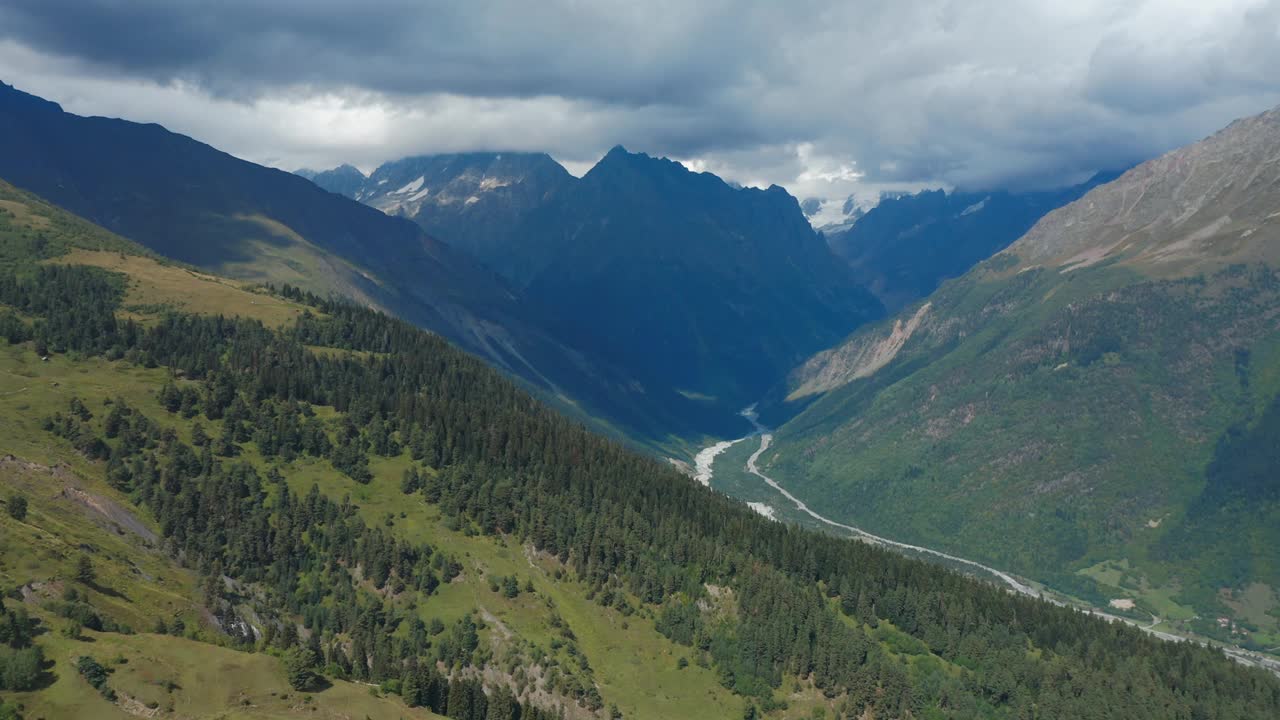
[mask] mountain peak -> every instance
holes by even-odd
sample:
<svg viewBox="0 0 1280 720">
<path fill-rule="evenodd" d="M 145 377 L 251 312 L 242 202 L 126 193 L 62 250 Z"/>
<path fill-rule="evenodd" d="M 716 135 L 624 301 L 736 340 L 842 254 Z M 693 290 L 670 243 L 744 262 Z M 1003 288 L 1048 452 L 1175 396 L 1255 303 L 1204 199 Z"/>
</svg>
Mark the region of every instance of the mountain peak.
<svg viewBox="0 0 1280 720">
<path fill-rule="evenodd" d="M 25 92 L 0 80 L 0 101 L 5 101 L 13 103 L 23 103 L 33 107 L 40 107 L 47 111 L 62 112 L 62 108 L 59 104 Z"/>
<path fill-rule="evenodd" d="M 635 153 L 628 151 L 623 145 L 619 144 L 612 147 L 597 163 L 593 169 L 602 167 L 634 165 L 647 160 L 651 160 L 656 159 L 644 153 Z"/>
<path fill-rule="evenodd" d="M 1069 271 L 1105 262 L 1120 262 L 1169 272 L 1172 267 L 1204 269 L 1235 260 L 1251 260 L 1275 256 L 1273 215 L 1280 175 L 1272 159 L 1280 149 L 1280 108 L 1235 121 L 1207 138 L 1138 165 L 1111 182 L 1093 189 L 1084 199 L 1048 214 L 1010 248 L 1024 266 L 1045 265 Z"/>
<path fill-rule="evenodd" d="M 633 173 L 654 178 L 666 176 L 678 177 L 699 175 L 675 160 L 642 152 L 631 152 L 621 145 L 615 145 L 583 178 L 607 176 L 611 177 L 621 173 Z M 724 182 L 717 177 L 717 182 Z"/>
</svg>

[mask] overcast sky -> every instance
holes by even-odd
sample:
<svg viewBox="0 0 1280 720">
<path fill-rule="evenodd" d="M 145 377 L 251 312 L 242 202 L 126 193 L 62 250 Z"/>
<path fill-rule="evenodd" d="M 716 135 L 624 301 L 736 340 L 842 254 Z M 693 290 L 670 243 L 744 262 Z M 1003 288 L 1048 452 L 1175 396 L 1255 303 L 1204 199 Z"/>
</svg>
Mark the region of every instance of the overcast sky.
<svg viewBox="0 0 1280 720">
<path fill-rule="evenodd" d="M 614 144 L 674 158 L 745 184 L 781 184 L 800 197 L 872 196 L 881 189 L 932 186 L 1025 188 L 1074 182 L 1095 170 L 1121 166 L 1205 136 L 1231 120 L 1280 103 L 1280 0 L 1109 1 L 899 0 L 894 2 L 659 0 L 425 2 L 421 0 L 221 0 L 0 0 L 0 79 L 78 112 L 157 122 L 250 160 L 289 169 L 353 163 L 368 171 L 384 160 L 420 153 L 491 149 L 545 150 L 579 174 Z"/>
</svg>

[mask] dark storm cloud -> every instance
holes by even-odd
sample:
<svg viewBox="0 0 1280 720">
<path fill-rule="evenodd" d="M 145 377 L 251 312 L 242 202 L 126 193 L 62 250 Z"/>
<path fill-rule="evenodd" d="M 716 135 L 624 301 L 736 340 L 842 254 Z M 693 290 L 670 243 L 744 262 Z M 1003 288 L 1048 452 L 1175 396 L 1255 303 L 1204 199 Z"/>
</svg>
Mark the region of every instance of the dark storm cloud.
<svg viewBox="0 0 1280 720">
<path fill-rule="evenodd" d="M 159 121 L 249 158 L 288 167 L 356 162 L 366 166 L 407 153 L 493 148 L 542 149 L 579 167 L 615 143 L 683 159 L 743 182 L 784 184 L 800 195 L 837 196 L 912 185 L 1035 186 L 1071 181 L 1094 170 L 1127 164 L 1200 137 L 1231 120 L 1280 103 L 1280 0 L 1017 2 L 1013 0 L 904 0 L 900 2 L 696 2 L 666 0 L 501 2 L 309 1 L 0 0 L 0 77 L 81 111 Z"/>
<path fill-rule="evenodd" d="M 225 94 L 268 91 L 281 85 L 352 86 L 393 93 L 447 92 L 492 97 L 525 97 L 548 94 L 626 104 L 684 102 L 741 79 L 757 60 L 767 62 L 768 44 L 756 42 L 771 17 L 786 16 L 781 4 L 761 3 L 750 13 L 731 3 L 710 3 L 691 11 L 689 2 L 589 3 L 566 1 L 480 3 L 385 0 L 359 2 L 324 0 L 243 1 L 157 0 L 7 0 L 0 9 L 0 34 L 52 53 L 78 57 L 101 66 L 162 81 L 179 76 Z"/>
</svg>

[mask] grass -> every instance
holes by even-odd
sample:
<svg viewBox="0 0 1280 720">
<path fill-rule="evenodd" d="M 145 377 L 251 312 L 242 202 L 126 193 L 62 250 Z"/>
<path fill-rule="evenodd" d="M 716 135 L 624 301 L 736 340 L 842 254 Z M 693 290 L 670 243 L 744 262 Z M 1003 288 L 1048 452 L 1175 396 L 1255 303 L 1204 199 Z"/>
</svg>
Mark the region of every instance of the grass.
<svg viewBox="0 0 1280 720">
<path fill-rule="evenodd" d="M 334 293 L 351 296 L 365 302 L 372 301 L 359 287 L 362 281 L 372 283 L 373 278 L 344 260 L 322 250 L 282 223 L 261 215 L 237 215 L 230 218 L 210 218 L 210 227 L 222 226 L 227 234 L 241 236 L 241 254 L 245 259 L 222 259 L 214 268 L 217 272 L 246 282 L 288 284 L 325 296 Z"/>
<path fill-rule="evenodd" d="M 32 230 L 44 230 L 50 228 L 51 222 L 49 218 L 33 211 L 32 206 L 18 199 L 0 199 L 0 210 L 7 211 L 18 225 Z"/>
<path fill-rule="evenodd" d="M 1237 421 L 1269 403 L 1277 392 L 1272 349 L 1279 337 L 1258 313 L 1277 299 L 1273 286 L 1230 271 L 1204 281 L 1142 283 L 1124 268 L 1099 268 L 1066 276 L 1044 271 L 993 280 L 968 277 L 947 284 L 935 296 L 933 325 L 918 332 L 891 364 L 872 377 L 855 381 L 818 399 L 780 429 L 773 449 L 762 458 L 762 467 L 822 514 L 892 538 L 950 551 L 1055 585 L 1079 570 L 1112 559 L 1127 559 L 1141 579 L 1124 590 L 1172 619 L 1209 608 L 1186 609 L 1177 592 L 1210 569 L 1160 556 L 1165 541 L 1205 486 L 1204 470 L 1218 438 Z M 763 500 L 761 483 L 720 469 L 746 452 L 736 446 L 717 462 L 715 485 L 747 500 Z M 1233 347 L 1252 347 L 1251 382 L 1243 384 Z"/>
<path fill-rule="evenodd" d="M 479 608 L 501 622 L 505 633 L 492 624 L 481 635 L 497 649 L 516 640 L 548 649 L 559 631 L 552 627 L 548 599 L 576 635 L 578 648 L 587 656 L 605 703 L 616 703 L 628 718 L 729 718 L 740 714 L 743 701 L 719 685 L 713 671 L 693 664 L 679 670 L 677 660 L 692 653 L 662 637 L 645 611 L 627 616 L 586 599 L 587 588 L 566 575 L 557 581 L 557 560 L 532 553 L 514 541 L 452 531 L 438 508 L 399 492 L 400 475 L 410 462 L 407 454 L 372 461 L 373 482 L 362 486 L 334 471 L 327 461 L 304 459 L 280 466 L 294 492 L 307 493 L 313 484 L 337 500 L 349 494 L 365 521 L 386 527 L 399 536 L 422 542 L 456 556 L 465 567 L 463 575 L 415 605 L 424 621 L 437 616 L 447 624 Z M 43 362 L 26 346 L 0 346 L 0 418 L 4 418 L 8 453 L 47 468 L 20 472 L 11 465 L 0 468 L 4 485 L 27 494 L 32 508 L 24 524 L 0 514 L 0 581 L 7 587 L 46 582 L 55 598 L 83 547 L 89 547 L 104 591 L 88 590 L 90 601 L 100 612 L 137 629 L 149 629 L 155 618 L 183 614 L 190 626 L 198 618 L 197 579 L 161 553 L 141 550 L 136 536 L 117 533 L 109 522 L 61 494 L 66 487 L 76 487 L 128 509 L 133 505 L 103 482 L 101 466 L 86 461 L 40 427 L 42 419 L 78 396 L 96 415 L 106 411 L 103 401 L 118 396 L 188 439 L 194 422 L 201 420 L 210 434 L 216 434 L 220 423 L 171 415 L 161 408 L 155 395 L 168 376 L 162 368 L 151 370 L 96 358 L 76 359 L 56 355 Z M 193 707 L 223 707 L 227 717 L 276 717 L 291 706 L 263 698 L 265 691 L 249 691 L 256 708 L 239 708 L 239 696 L 229 694 L 240 674 L 278 673 L 276 660 L 161 636 L 127 637 L 103 634 L 91 645 L 94 656 L 104 660 L 103 647 L 156 658 L 156 666 L 196 667 L 201 653 L 234 659 L 224 668 L 232 683 L 191 680 L 191 687 L 210 684 L 220 695 L 193 702 Z M 99 716 L 76 702 L 104 705 L 91 693 L 70 692 L 67 669 L 60 666 L 48 699 L 28 703 L 29 708 L 50 708 L 47 717 Z M 536 591 L 510 599 L 488 589 L 489 575 L 532 580 Z M 40 639 L 52 657 L 66 643 L 55 631 Z M 241 459 L 267 466 L 252 443 L 244 443 Z M 324 708 L 338 707 L 328 696 L 346 685 L 340 684 L 318 696 Z M 321 419 L 334 416 L 331 408 L 316 408 Z M 570 658 L 560 649 L 558 659 L 567 664 Z"/>
<path fill-rule="evenodd" d="M 1196 613 L 1193 609 L 1174 600 L 1181 590 L 1177 583 L 1158 584 L 1130 564 L 1128 559 L 1123 558 L 1116 560 L 1105 560 L 1078 571 L 1080 575 L 1091 577 L 1113 598 L 1130 598 L 1136 601 L 1138 610 L 1145 610 L 1160 617 L 1163 623 L 1170 623 L 1175 627 L 1178 622 L 1192 619 Z"/>
<path fill-rule="evenodd" d="M 374 480 L 363 486 L 333 472 L 324 462 L 296 461 L 284 472 L 294 492 L 308 492 L 313 482 L 330 497 L 349 495 L 367 522 L 384 526 L 389 515 L 396 535 L 427 543 L 456 555 L 465 567 L 463 575 L 443 587 L 419 607 L 422 618 L 440 617 L 446 624 L 478 607 L 492 614 L 516 637 L 546 648 L 558 632 L 552 626 L 548 599 L 576 636 L 579 648 L 588 658 L 605 703 L 616 703 L 627 718 L 732 717 L 740 713 L 742 701 L 718 684 L 714 671 L 691 664 L 682 670 L 677 667 L 678 657 L 691 655 L 690 650 L 666 640 L 655 630 L 653 619 L 640 612 L 627 617 L 612 608 L 604 608 L 585 598 L 586 588 L 567 575 L 560 581 L 553 577 L 560 563 L 508 539 L 495 539 L 450 529 L 438 508 L 402 494 L 399 488 L 401 474 L 408 465 L 407 456 L 371 462 Z M 509 599 L 488 589 L 488 576 L 516 575 L 522 584 L 531 579 L 536 592 Z M 494 627 L 484 633 L 492 643 Z"/>
<path fill-rule="evenodd" d="M 145 317 L 158 308 L 209 315 L 239 316 L 258 320 L 271 327 L 281 327 L 293 322 L 303 311 L 303 306 L 281 298 L 250 290 L 240 284 L 198 271 L 140 256 L 123 253 L 80 249 L 55 259 L 59 263 L 88 265 L 126 274 L 128 278 L 128 288 L 122 305 L 137 317 Z"/>
<path fill-rule="evenodd" d="M 144 704 L 152 701 L 184 718 L 358 717 L 383 718 L 428 718 L 434 715 L 408 709 L 396 699 L 373 698 L 364 686 L 339 681 L 307 703 L 287 686 L 278 660 L 271 656 L 243 653 L 192 640 L 152 634 L 123 635 L 85 631 L 86 641 L 70 640 L 58 632 L 67 622 L 40 608 L 43 602 L 59 598 L 64 587 L 75 586 L 100 614 L 139 630 L 149 629 L 155 619 L 184 615 L 190 627 L 200 616 L 195 576 L 101 513 L 68 495 L 70 488 L 85 492 L 108 508 L 133 509 L 129 502 L 101 481 L 101 468 L 84 460 L 38 427 L 43 415 L 64 407 L 72 395 L 80 396 L 95 413 L 102 411 L 102 400 L 119 395 L 154 416 L 162 416 L 153 395 L 165 373 L 94 359 L 75 361 L 58 355 L 43 363 L 25 346 L 0 346 L 0 417 L 5 421 L 6 451 L 21 461 L 0 461 L 0 481 L 6 493 L 21 492 L 30 501 L 28 514 L 22 523 L 0 512 L 0 585 L 7 589 L 26 586 L 35 589 L 36 603 L 26 603 L 48 629 L 37 640 L 53 663 L 50 687 L 9 698 L 26 706 L 26 717 L 133 717 L 121 707 L 105 701 L 79 677 L 70 663 L 85 653 L 104 663 L 118 659 L 109 685 Z M 71 582 L 74 564 L 82 553 L 91 558 L 98 577 L 91 586 Z M 142 511 L 131 514 L 147 528 L 156 529 Z M 177 688 L 167 692 L 159 682 L 172 681 Z"/>
<path fill-rule="evenodd" d="M 78 656 L 89 655 L 112 670 L 107 684 L 121 697 L 137 701 L 131 706 L 141 712 L 153 703 L 160 716 L 237 720 L 304 717 L 328 720 L 354 718 L 422 720 L 441 717 L 422 709 L 408 708 L 394 696 L 382 697 L 371 695 L 369 686 L 337 680 L 319 694 L 298 693 L 289 687 L 280 662 L 270 655 L 239 652 L 181 638 L 150 634 L 125 635 L 84 632 L 85 641 L 72 640 L 50 632 L 39 639 L 48 659 L 53 660 L 56 679 L 50 686 L 37 692 L 15 694 L 13 700 L 26 706 L 26 718 L 132 718 L 122 705 L 109 703 L 76 672 L 73 665 Z"/>
<path fill-rule="evenodd" d="M 91 557 L 99 577 L 93 587 L 76 585 L 100 614 L 139 630 L 150 629 L 155 620 L 182 615 L 189 630 L 215 639 L 204 620 L 197 577 L 123 527 L 133 525 L 155 533 L 154 522 L 105 482 L 102 464 L 89 462 L 41 427 L 42 420 L 78 396 L 96 416 L 107 412 L 107 402 L 118 397 L 189 441 L 196 421 L 215 437 L 222 422 L 165 413 L 155 397 L 170 373 L 102 359 L 57 354 L 43 361 L 28 345 L 0 346 L 0 414 L 6 451 L 21 460 L 0 466 L 0 482 L 28 496 L 31 511 L 23 523 L 0 514 L 0 584 L 40 588 L 33 607 L 51 629 L 38 640 L 55 663 L 50 687 L 21 697 L 31 717 L 113 717 L 124 711 L 105 702 L 74 673 L 68 662 L 87 651 L 104 663 L 121 657 L 110 682 L 119 692 L 188 717 L 265 718 L 300 714 L 313 717 L 417 717 L 397 702 L 370 697 L 366 687 L 338 682 L 308 703 L 288 693 L 276 658 L 229 650 L 207 643 L 160 635 L 87 633 L 88 641 L 74 641 L 57 632 L 67 622 L 53 616 L 41 603 L 61 596 L 81 552 Z M 362 486 L 337 473 L 327 461 L 304 459 L 279 466 L 294 492 L 306 493 L 315 485 L 334 500 L 349 495 L 365 521 L 458 558 L 464 573 L 426 598 L 409 592 L 393 600 L 427 620 L 437 617 L 447 624 L 472 612 L 485 620 L 482 637 L 499 661 L 511 649 L 540 648 L 565 669 L 573 662 L 552 619 L 557 613 L 572 631 L 606 705 L 616 704 L 628 719 L 683 717 L 726 718 L 741 716 L 744 701 L 721 686 L 714 671 L 696 664 L 694 651 L 671 642 L 655 630 L 652 610 L 629 598 L 638 611 L 629 615 L 599 605 L 559 562 L 508 539 L 480 536 L 444 518 L 439 508 L 400 493 L 400 478 L 410 461 L 406 454 L 372 461 L 373 482 Z M 54 261 L 96 265 L 128 276 L 127 305 L 144 318 L 159 309 L 254 317 L 276 327 L 289 321 L 302 309 L 222 279 L 105 245 L 75 246 Z M 830 705 L 815 689 L 788 677 L 779 693 L 791 707 L 772 716 L 798 718 Z M 510 599 L 490 589 L 489 577 L 511 575 L 535 588 Z M 269 464 L 250 441 L 239 458 L 265 470 Z M 333 408 L 317 407 L 321 420 L 333 420 Z M 168 679 L 178 688 L 171 693 L 160 686 Z"/>
</svg>

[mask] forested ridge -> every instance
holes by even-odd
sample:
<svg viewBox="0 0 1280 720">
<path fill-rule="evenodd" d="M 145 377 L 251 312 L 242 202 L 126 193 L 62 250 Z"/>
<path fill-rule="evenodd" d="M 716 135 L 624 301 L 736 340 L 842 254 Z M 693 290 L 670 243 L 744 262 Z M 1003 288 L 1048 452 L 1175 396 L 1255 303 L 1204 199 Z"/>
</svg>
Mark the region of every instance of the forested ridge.
<svg viewBox="0 0 1280 720">
<path fill-rule="evenodd" d="M 592 599 L 626 613 L 653 612 L 661 632 L 716 668 L 724 685 L 750 699 L 747 712 L 767 711 L 784 674 L 809 679 L 851 717 L 873 717 L 1144 718 L 1266 718 L 1280 716 L 1280 682 L 1264 672 L 1239 667 L 1212 649 L 1159 641 L 1125 625 L 1110 624 L 870 546 L 772 522 L 662 465 L 589 432 L 549 410 L 493 371 L 439 338 L 385 315 L 284 287 L 279 294 L 313 307 L 294 326 L 274 331 L 254 321 L 171 313 L 148 325 L 118 318 L 121 278 L 90 268 L 18 262 L 0 272 L 0 335 L 41 352 L 99 355 L 114 361 L 171 369 L 174 380 L 159 392 L 165 410 L 200 420 L 210 431 L 185 443 L 161 423 L 121 400 L 101 409 L 73 405 L 50 413 L 46 428 L 104 464 L 109 481 L 156 517 L 169 550 L 207 577 L 211 609 L 224 611 L 223 626 L 238 628 L 235 595 L 257 587 L 278 621 L 297 617 L 309 632 L 304 643 L 285 621 L 275 642 L 304 686 L 324 674 L 377 681 L 396 679 L 405 700 L 460 718 L 539 717 L 543 711 L 496 686 L 486 695 L 472 670 L 494 660 L 474 642 L 475 627 L 430 628 L 399 614 L 387 599 L 408 587 L 426 594 L 459 570 L 447 549 L 399 540 L 357 518 L 348 503 L 288 490 L 274 467 L 264 472 L 237 458 L 249 442 L 266 458 L 323 457 L 354 482 L 369 482 L 369 457 L 407 454 L 416 462 L 401 486 L 417 502 L 430 502 L 477 532 L 512 537 L 559 558 Z M 585 660 L 561 688 L 587 709 L 601 709 Z M 316 353 L 314 345 L 352 352 Z"/>
</svg>

